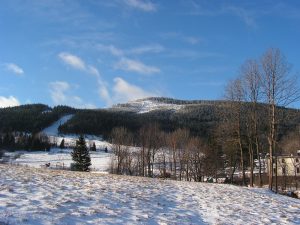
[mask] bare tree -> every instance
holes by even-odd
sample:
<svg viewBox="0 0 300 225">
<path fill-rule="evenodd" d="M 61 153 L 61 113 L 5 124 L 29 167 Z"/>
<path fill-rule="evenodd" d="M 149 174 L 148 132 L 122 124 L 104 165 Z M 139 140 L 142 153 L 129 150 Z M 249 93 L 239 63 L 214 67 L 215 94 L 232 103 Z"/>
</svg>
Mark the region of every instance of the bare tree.
<svg viewBox="0 0 300 225">
<path fill-rule="evenodd" d="M 112 131 L 111 135 L 113 148 L 112 147 L 114 155 L 115 153 L 116 161 L 117 165 L 116 168 L 113 168 L 113 173 L 115 170 L 115 173 L 119 174 L 126 173 L 130 173 L 128 166 L 130 166 L 132 162 L 130 158 L 127 158 L 130 156 L 129 147 L 131 145 L 132 141 L 132 136 L 128 130 L 126 128 L 122 127 L 117 127 L 112 130 Z M 113 162 L 112 165 L 114 165 Z"/>
<path fill-rule="evenodd" d="M 269 114 L 268 118 L 269 128 L 268 134 L 269 154 L 270 159 L 269 168 L 269 189 L 272 189 L 273 183 L 273 157 L 275 154 L 275 191 L 278 192 L 277 177 L 277 159 L 276 150 L 277 132 L 279 120 L 277 110 L 277 106 L 286 106 L 295 101 L 299 99 L 300 95 L 299 90 L 297 86 L 296 76 L 290 76 L 290 66 L 281 51 L 277 49 L 272 48 L 267 50 L 264 54 L 261 59 L 262 67 L 262 83 L 263 91 L 266 101 L 269 106 Z"/>
<path fill-rule="evenodd" d="M 247 118 L 246 122 L 248 142 L 249 159 L 250 169 L 250 186 L 254 187 L 253 186 L 254 157 L 254 149 L 256 150 L 256 154 L 258 158 L 259 162 L 259 182 L 262 187 L 261 167 L 260 150 L 258 127 L 259 123 L 258 110 L 258 103 L 261 99 L 262 90 L 260 66 L 256 60 L 248 60 L 241 66 L 241 77 L 243 84 L 243 89 L 244 87 L 246 101 L 250 104 L 249 110 L 247 114 Z"/>
<path fill-rule="evenodd" d="M 239 77 L 237 79 L 230 81 L 227 86 L 225 92 L 225 98 L 230 101 L 231 109 L 231 113 L 230 120 L 228 121 L 233 127 L 232 126 L 233 131 L 234 139 L 235 140 L 240 153 L 240 166 L 242 173 L 242 177 L 243 185 L 246 185 L 245 171 L 244 160 L 244 156 L 242 140 L 242 116 L 244 116 L 242 113 L 242 105 L 245 99 L 245 92 L 242 81 Z"/>
</svg>

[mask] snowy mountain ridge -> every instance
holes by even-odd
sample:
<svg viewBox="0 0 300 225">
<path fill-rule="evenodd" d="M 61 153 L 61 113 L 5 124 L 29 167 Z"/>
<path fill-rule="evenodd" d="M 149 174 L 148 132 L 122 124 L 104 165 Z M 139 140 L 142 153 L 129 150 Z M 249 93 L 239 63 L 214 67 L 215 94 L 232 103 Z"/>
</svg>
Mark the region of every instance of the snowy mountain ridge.
<svg viewBox="0 0 300 225">
<path fill-rule="evenodd" d="M 222 100 L 182 100 L 170 98 L 162 97 L 148 97 L 150 98 L 139 99 L 127 102 L 128 103 L 123 103 L 117 104 L 112 106 L 111 110 L 117 110 L 132 111 L 138 113 L 145 113 L 157 110 L 171 110 L 176 112 L 180 110 L 189 105 L 218 105 L 226 103 L 226 101 Z"/>
<path fill-rule="evenodd" d="M 145 113 L 157 110 L 170 110 L 177 111 L 184 107 L 185 106 L 181 104 L 171 103 L 167 103 L 163 101 L 160 101 L 154 98 L 147 98 L 145 99 L 140 99 L 128 102 L 129 103 L 122 104 L 118 104 L 113 106 L 112 109 L 127 110 L 132 111 L 138 113 Z"/>
</svg>

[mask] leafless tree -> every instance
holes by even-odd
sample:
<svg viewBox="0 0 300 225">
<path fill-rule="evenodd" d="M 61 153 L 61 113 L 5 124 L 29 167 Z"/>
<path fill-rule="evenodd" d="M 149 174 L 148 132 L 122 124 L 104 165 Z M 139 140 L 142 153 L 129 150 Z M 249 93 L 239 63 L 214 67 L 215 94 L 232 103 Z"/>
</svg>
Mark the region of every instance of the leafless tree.
<svg viewBox="0 0 300 225">
<path fill-rule="evenodd" d="M 258 158 L 259 162 L 259 183 L 262 187 L 261 166 L 261 160 L 259 156 L 261 152 L 259 146 L 260 146 L 259 141 L 259 127 L 258 104 L 261 99 L 262 91 L 261 77 L 261 73 L 259 63 L 255 60 L 247 60 L 241 67 L 241 77 L 243 84 L 243 88 L 245 92 L 245 100 L 250 104 L 247 111 L 246 127 L 247 131 L 248 143 L 249 158 L 250 172 L 250 186 L 254 187 L 253 186 L 254 157 L 254 150 L 256 150 L 256 154 Z"/>
<path fill-rule="evenodd" d="M 129 158 L 132 154 L 129 151 L 129 146 L 131 145 L 132 141 L 132 136 L 131 134 L 126 128 L 122 127 L 117 127 L 113 129 L 111 134 L 112 142 L 113 147 L 112 148 L 116 158 L 115 160 L 117 165 L 116 164 L 116 168 L 112 168 L 114 173 L 114 170 L 116 170 L 115 173 L 120 174 L 126 173 L 130 173 L 130 168 L 132 160 Z M 114 163 L 111 164 L 114 165 Z"/>
<path fill-rule="evenodd" d="M 225 92 L 225 98 L 230 101 L 231 111 L 230 109 L 231 114 L 230 119 L 228 122 L 231 124 L 233 133 L 233 137 L 236 142 L 238 148 L 240 153 L 240 166 L 242 173 L 243 185 L 246 185 L 245 172 L 244 160 L 244 156 L 242 140 L 242 116 L 244 116 L 242 112 L 242 105 L 245 100 L 245 92 L 242 81 L 239 77 L 237 79 L 230 81 L 227 86 Z"/>
<path fill-rule="evenodd" d="M 286 106 L 295 101 L 299 99 L 300 95 L 298 86 L 297 85 L 296 76 L 290 76 L 290 66 L 282 53 L 279 49 L 269 48 L 263 55 L 261 59 L 262 69 L 262 74 L 261 78 L 263 91 L 265 98 L 266 103 L 269 105 L 269 114 L 268 118 L 269 128 L 268 134 L 269 154 L 270 159 L 269 168 L 269 188 L 272 189 L 273 183 L 273 157 L 275 154 L 275 191 L 278 192 L 277 181 L 277 159 L 276 150 L 277 132 L 279 120 L 278 115 L 277 106 Z"/>
</svg>

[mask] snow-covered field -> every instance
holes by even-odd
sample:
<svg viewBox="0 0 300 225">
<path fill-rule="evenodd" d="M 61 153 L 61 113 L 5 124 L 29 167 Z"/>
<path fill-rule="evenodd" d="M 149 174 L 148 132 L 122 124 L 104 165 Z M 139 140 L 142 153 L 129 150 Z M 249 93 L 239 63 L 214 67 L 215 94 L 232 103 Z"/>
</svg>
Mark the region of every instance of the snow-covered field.
<svg viewBox="0 0 300 225">
<path fill-rule="evenodd" d="M 0 224 L 126 224 L 300 224 L 300 200 L 274 194 L 265 189 L 252 189 L 220 184 L 181 182 L 114 175 L 52 170 L 20 166 L 0 164 Z"/>
<path fill-rule="evenodd" d="M 50 163 L 50 168 L 62 169 L 66 169 L 70 168 L 70 164 L 73 162 L 71 156 L 71 149 L 66 149 L 62 150 L 58 148 L 50 149 L 50 152 L 40 151 L 34 152 L 30 152 L 22 151 L 10 153 L 6 153 L 4 154 L 11 157 L 9 163 L 24 165 L 30 166 L 31 167 L 40 168 L 45 166 L 45 164 Z M 90 152 L 92 166 L 90 168 L 94 171 L 99 171 L 103 172 L 108 171 L 111 160 L 112 153 L 106 153 L 102 151 L 96 152 Z M 18 154 L 18 158 L 14 157 Z"/>
</svg>

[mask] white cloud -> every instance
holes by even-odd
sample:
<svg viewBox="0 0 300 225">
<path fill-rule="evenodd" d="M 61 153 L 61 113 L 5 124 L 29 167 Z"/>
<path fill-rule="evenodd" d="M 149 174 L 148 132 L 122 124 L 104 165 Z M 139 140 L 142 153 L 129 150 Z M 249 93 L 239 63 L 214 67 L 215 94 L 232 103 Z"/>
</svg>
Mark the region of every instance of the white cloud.
<svg viewBox="0 0 300 225">
<path fill-rule="evenodd" d="M 61 60 L 68 65 L 74 68 L 74 69 L 85 70 L 86 68 L 86 66 L 82 59 L 77 56 L 71 54 L 69 53 L 63 52 L 58 55 Z"/>
<path fill-rule="evenodd" d="M 119 77 L 116 77 L 114 80 L 113 93 L 114 93 L 113 100 L 116 103 L 127 102 L 133 100 L 149 97 L 158 95 L 158 93 L 153 92 L 149 92 L 142 89 L 142 88 L 129 83 L 123 79 Z"/>
<path fill-rule="evenodd" d="M 141 74 L 150 74 L 159 73 L 160 71 L 160 69 L 156 67 L 152 66 L 148 66 L 139 61 L 133 60 L 126 58 L 122 58 L 115 66 L 116 69 L 120 69 L 121 70 L 135 72 Z"/>
<path fill-rule="evenodd" d="M 60 53 L 59 56 L 64 62 L 71 66 L 75 69 L 78 69 L 94 76 L 97 80 L 98 87 L 98 91 L 100 98 L 104 100 L 108 106 L 111 104 L 111 100 L 107 86 L 107 85 L 103 80 L 97 68 L 91 65 L 87 65 L 80 57 L 67 53 Z M 50 84 L 50 90 L 52 99 L 55 104 L 63 104 L 75 106 L 82 108 L 95 108 L 95 106 L 91 104 L 86 105 L 81 102 L 83 102 L 79 97 L 75 96 L 68 96 L 64 93 L 70 89 L 70 85 L 68 83 L 64 82 L 57 81 Z"/>
<path fill-rule="evenodd" d="M 149 1 L 139 0 L 124 0 L 125 4 L 133 8 L 144 11 L 148 12 L 152 12 L 157 11 L 157 9 L 156 5 Z"/>
<path fill-rule="evenodd" d="M 16 74 L 16 75 L 20 75 L 24 74 L 24 70 L 19 66 L 13 63 L 8 63 L 4 64 L 4 65 L 7 71 L 9 71 Z"/>
<path fill-rule="evenodd" d="M 16 98 L 12 96 L 6 97 L 0 96 L 0 108 L 10 107 L 15 106 L 19 106 L 20 104 L 20 102 Z"/>
<path fill-rule="evenodd" d="M 75 55 L 67 53 L 61 53 L 58 55 L 61 60 L 75 69 L 77 69 L 85 72 L 96 76 L 100 76 L 100 74 L 96 67 L 90 65 L 86 65 L 86 63 L 79 57 Z"/>
<path fill-rule="evenodd" d="M 142 46 L 135 48 L 132 49 L 128 51 L 128 52 L 132 54 L 136 54 L 153 53 L 159 53 L 163 51 L 164 51 L 164 47 L 158 44 L 154 44 L 152 45 L 148 45 Z"/>
<path fill-rule="evenodd" d="M 58 105 L 59 104 L 63 104 L 65 103 L 67 98 L 65 94 L 65 93 L 70 87 L 70 85 L 66 82 L 61 81 L 57 81 L 55 82 L 51 82 L 50 85 L 50 91 L 51 97 L 54 103 Z"/>
<path fill-rule="evenodd" d="M 68 92 L 70 91 L 71 85 L 68 83 L 64 81 L 54 81 L 56 82 L 51 82 L 49 86 L 50 86 L 50 93 L 52 100 L 53 101 L 55 105 L 66 105 L 79 108 L 96 108 L 96 106 L 90 103 L 86 103 L 78 96 L 70 95 Z"/>
</svg>

